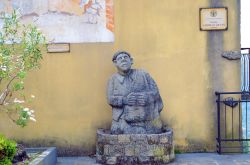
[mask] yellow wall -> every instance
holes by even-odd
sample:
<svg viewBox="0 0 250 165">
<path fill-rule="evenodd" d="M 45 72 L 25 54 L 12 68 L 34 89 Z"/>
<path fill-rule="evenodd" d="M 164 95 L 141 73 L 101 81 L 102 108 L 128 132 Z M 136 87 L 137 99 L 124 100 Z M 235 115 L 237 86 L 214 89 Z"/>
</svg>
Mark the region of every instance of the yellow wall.
<svg viewBox="0 0 250 165">
<path fill-rule="evenodd" d="M 107 80 L 116 70 L 111 61 L 112 54 L 118 50 L 125 50 L 131 53 L 135 62 L 134 67 L 146 69 L 157 82 L 165 107 L 161 114 L 163 121 L 174 129 L 175 144 L 184 148 L 197 146 L 202 149 L 207 148 L 214 149 L 216 132 L 215 90 L 234 91 L 239 91 L 240 82 L 240 68 L 239 61 L 228 61 L 220 56 L 220 51 L 214 54 L 215 58 L 208 56 L 210 51 L 214 46 L 209 40 L 209 36 L 213 33 L 221 34 L 223 43 L 219 43 L 224 50 L 238 50 L 240 46 L 238 22 L 238 8 L 239 2 L 232 0 L 222 1 L 223 5 L 229 8 L 229 26 L 227 31 L 209 32 L 199 30 L 199 7 L 209 7 L 211 2 L 206 0 L 115 0 L 115 43 L 101 43 L 71 44 L 71 53 L 46 54 L 40 70 L 34 71 L 29 75 L 26 84 L 28 94 L 34 94 L 36 98 L 33 104 L 37 121 L 22 129 L 18 127 L 5 117 L 0 119 L 0 132 L 8 136 L 31 145 L 60 146 L 60 152 L 66 154 L 85 154 L 95 151 L 95 135 L 97 128 L 109 128 L 111 123 L 111 107 L 107 104 L 105 95 Z M 215 64 L 219 64 L 216 69 Z M 6 115 L 1 112 L 1 116 Z"/>
</svg>

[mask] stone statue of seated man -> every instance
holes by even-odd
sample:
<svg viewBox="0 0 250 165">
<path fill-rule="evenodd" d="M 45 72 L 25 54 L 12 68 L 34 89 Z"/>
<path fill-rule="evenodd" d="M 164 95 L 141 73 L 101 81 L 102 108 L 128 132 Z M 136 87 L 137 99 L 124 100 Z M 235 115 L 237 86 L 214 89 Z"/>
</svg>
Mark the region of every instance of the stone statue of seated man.
<svg viewBox="0 0 250 165">
<path fill-rule="evenodd" d="M 128 52 L 120 51 L 115 53 L 112 60 L 115 66 L 117 67 L 118 73 L 116 73 L 108 80 L 107 95 L 108 102 L 112 107 L 112 119 L 111 134 L 153 134 L 162 132 L 162 123 L 160 119 L 160 113 L 163 109 L 163 105 L 162 100 L 155 82 L 148 73 L 142 70 L 138 69 L 132 69 L 133 60 L 131 56 Z"/>
</svg>

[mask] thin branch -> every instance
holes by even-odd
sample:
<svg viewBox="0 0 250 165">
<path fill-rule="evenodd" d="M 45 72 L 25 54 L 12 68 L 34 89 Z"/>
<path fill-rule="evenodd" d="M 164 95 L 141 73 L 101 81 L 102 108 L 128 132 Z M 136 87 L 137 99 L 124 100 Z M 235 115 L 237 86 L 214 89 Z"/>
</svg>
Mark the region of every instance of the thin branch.
<svg viewBox="0 0 250 165">
<path fill-rule="evenodd" d="M 12 91 L 8 96 L 10 97 L 6 100 L 5 98 L 5 106 L 7 102 L 9 105 L 10 103 L 10 101 L 12 97 Z M 6 96 L 6 98 L 7 98 L 7 97 Z"/>
<path fill-rule="evenodd" d="M 9 89 L 9 86 L 12 82 L 17 76 L 18 75 L 13 76 L 12 78 L 7 85 L 6 89 Z"/>
<path fill-rule="evenodd" d="M 4 93 L 3 91 L 0 97 L 0 105 L 3 105 L 6 98 L 8 94 L 8 90 L 7 87 L 4 91 Z"/>
<path fill-rule="evenodd" d="M 16 121 L 17 120 L 13 119 L 10 113 L 11 112 L 7 112 L 9 118 L 15 123 Z"/>
<path fill-rule="evenodd" d="M 0 111 L 5 111 L 10 119 L 14 122 L 16 123 L 16 120 L 12 117 L 10 112 L 9 111 L 4 109 L 0 109 Z"/>
<path fill-rule="evenodd" d="M 0 97 L 1 100 L 0 101 L 1 101 L 0 104 L 1 105 L 3 105 L 8 95 L 10 90 L 9 91 L 9 87 L 12 82 L 17 76 L 17 75 L 13 76 L 12 78 L 7 85 L 5 90 Z"/>
</svg>

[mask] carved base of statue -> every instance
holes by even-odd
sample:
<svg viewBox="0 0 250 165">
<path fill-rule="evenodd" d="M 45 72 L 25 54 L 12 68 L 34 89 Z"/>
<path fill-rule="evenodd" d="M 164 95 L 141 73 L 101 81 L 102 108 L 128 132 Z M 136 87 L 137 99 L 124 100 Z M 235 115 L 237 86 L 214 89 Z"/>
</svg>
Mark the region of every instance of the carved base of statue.
<svg viewBox="0 0 250 165">
<path fill-rule="evenodd" d="M 157 134 L 111 134 L 109 130 L 99 129 L 97 132 L 97 140 L 96 149 L 97 163 L 108 164 L 142 164 L 140 165 L 149 164 L 165 164 L 170 162 L 175 159 L 173 139 L 173 133 L 172 129 L 168 129 L 161 133 Z"/>
</svg>

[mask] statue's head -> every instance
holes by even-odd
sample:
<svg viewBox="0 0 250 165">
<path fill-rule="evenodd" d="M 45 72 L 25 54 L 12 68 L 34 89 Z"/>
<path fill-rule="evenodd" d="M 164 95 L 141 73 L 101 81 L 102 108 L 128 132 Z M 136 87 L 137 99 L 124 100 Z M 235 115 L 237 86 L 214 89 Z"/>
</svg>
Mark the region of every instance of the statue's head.
<svg viewBox="0 0 250 165">
<path fill-rule="evenodd" d="M 123 73 L 127 73 L 130 70 L 133 63 L 133 59 L 129 53 L 125 51 L 120 51 L 116 52 L 113 56 L 112 60 L 114 64 L 117 68 L 119 72 Z"/>
</svg>

